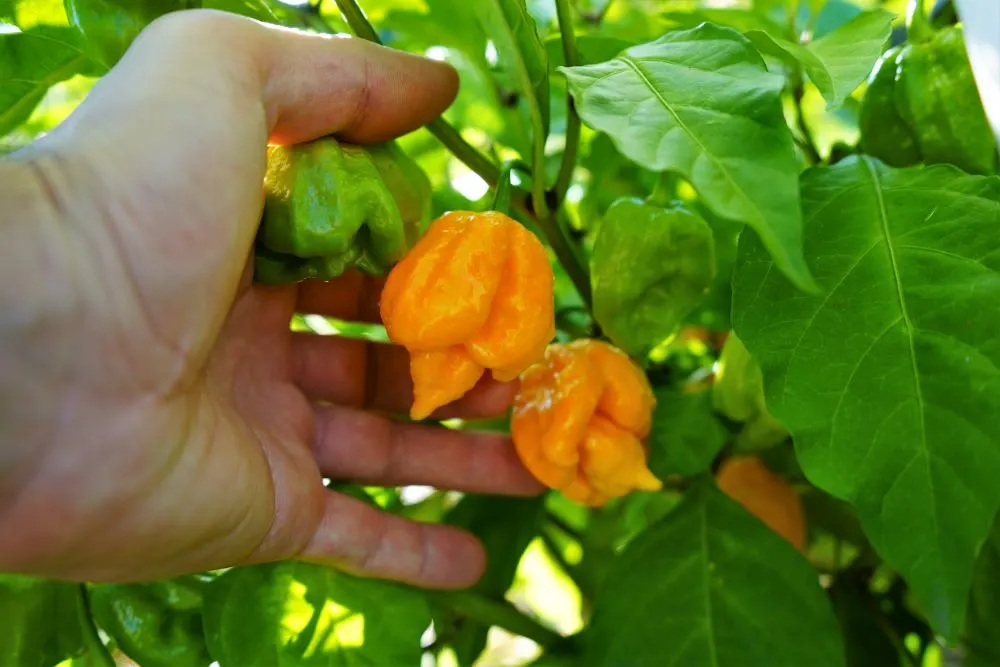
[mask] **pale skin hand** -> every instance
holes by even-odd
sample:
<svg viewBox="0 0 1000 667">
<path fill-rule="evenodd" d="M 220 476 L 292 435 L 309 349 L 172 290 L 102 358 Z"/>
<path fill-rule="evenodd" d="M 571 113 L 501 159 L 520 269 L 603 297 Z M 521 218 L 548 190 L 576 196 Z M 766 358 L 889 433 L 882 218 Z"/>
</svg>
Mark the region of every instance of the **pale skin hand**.
<svg viewBox="0 0 1000 667">
<path fill-rule="evenodd" d="M 251 286 L 247 262 L 259 216 L 266 142 L 294 143 L 330 133 L 354 142 L 382 141 L 419 127 L 438 115 L 455 98 L 455 72 L 443 65 L 355 40 L 297 34 L 214 12 L 187 12 L 154 23 L 66 123 L 48 137 L 0 164 L 0 570 L 79 580 L 141 580 L 246 563 L 295 558 L 429 587 L 462 587 L 481 576 L 485 554 L 472 536 L 449 527 L 411 523 L 324 488 L 321 475 L 373 484 L 422 484 L 472 491 L 533 496 L 541 490 L 519 464 L 508 438 L 396 423 L 387 414 L 405 412 L 411 399 L 406 352 L 398 348 L 288 332 L 293 311 L 375 321 L 379 282 L 353 273 L 329 284 L 276 287 Z M 515 387 L 486 381 L 447 411 L 449 415 L 480 416 L 503 413 Z"/>
</svg>

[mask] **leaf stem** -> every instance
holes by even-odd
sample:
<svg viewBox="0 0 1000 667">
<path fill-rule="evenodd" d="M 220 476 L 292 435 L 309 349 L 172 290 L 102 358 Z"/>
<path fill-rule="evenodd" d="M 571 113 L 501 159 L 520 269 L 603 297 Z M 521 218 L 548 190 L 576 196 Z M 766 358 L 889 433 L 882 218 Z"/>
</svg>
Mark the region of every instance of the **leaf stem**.
<svg viewBox="0 0 1000 667">
<path fill-rule="evenodd" d="M 506 600 L 494 600 L 468 590 L 456 590 L 452 591 L 439 591 L 428 593 L 433 600 L 455 612 L 486 625 L 495 626 L 530 639 L 543 647 L 549 647 L 563 640 L 560 634 L 546 627 L 534 619 L 524 614 Z"/>
<path fill-rule="evenodd" d="M 556 207 L 562 202 L 569 188 L 576 162 L 581 130 L 581 122 L 575 107 L 575 102 L 567 87 L 567 124 L 565 138 L 565 144 L 562 160 L 554 188 Z M 572 16 L 569 5 L 569 0 L 556 0 L 556 8 L 561 35 L 565 66 L 570 67 L 576 65 L 578 58 L 572 21 Z"/>
<path fill-rule="evenodd" d="M 98 667 L 116 667 L 116 662 L 100 638 L 92 616 L 89 601 L 89 595 L 85 584 L 81 583 L 78 587 L 76 602 L 77 617 L 82 634 L 85 647 L 91 662 Z"/>
<path fill-rule="evenodd" d="M 934 29 L 925 11 L 923 0 L 909 0 L 907 7 L 905 26 L 907 30 L 907 39 L 913 43 L 924 42 L 930 39 L 934 33 Z"/>
</svg>

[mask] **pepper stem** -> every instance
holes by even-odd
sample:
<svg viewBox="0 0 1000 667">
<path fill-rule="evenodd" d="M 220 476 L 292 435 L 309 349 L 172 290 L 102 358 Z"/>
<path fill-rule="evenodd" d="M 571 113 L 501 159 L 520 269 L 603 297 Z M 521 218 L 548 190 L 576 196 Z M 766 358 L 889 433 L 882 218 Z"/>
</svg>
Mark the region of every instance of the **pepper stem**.
<svg viewBox="0 0 1000 667">
<path fill-rule="evenodd" d="M 925 11 L 923 0 L 909 0 L 907 8 L 906 26 L 907 30 L 907 39 L 911 42 L 919 43 L 928 41 L 934 33 L 934 29 Z"/>
<path fill-rule="evenodd" d="M 520 160 L 506 162 L 497 185 L 495 195 L 491 208 L 490 209 L 510 216 L 510 211 L 512 195 L 512 191 L 515 186 L 511 182 L 514 170 L 520 170 L 523 172 L 530 172 L 530 169 Z"/>
</svg>

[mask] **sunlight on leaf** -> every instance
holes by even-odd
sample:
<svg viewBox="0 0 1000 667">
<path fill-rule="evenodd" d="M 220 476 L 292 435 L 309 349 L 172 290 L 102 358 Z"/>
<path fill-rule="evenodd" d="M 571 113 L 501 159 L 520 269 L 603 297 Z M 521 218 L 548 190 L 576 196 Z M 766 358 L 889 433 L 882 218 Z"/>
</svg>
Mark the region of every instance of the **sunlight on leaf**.
<svg viewBox="0 0 1000 667">
<path fill-rule="evenodd" d="M 997 304 L 1000 300 L 1000 257 L 994 240 L 1000 221 L 1000 178 L 970 176 L 949 165 L 895 170 L 873 159 L 852 157 L 832 167 L 812 169 L 803 176 L 806 252 L 825 293 L 805 298 L 777 277 L 764 249 L 751 236 L 741 236 L 734 286 L 734 328 L 763 370 L 767 407 L 792 432 L 800 464 L 812 483 L 853 505 L 875 550 L 904 576 L 936 631 L 953 640 L 961 631 L 975 557 L 1000 504 L 1000 414 L 1000 343 Z"/>
<path fill-rule="evenodd" d="M 530 607 L 547 626 L 552 627 L 564 635 L 575 633 L 583 628 L 583 622 L 580 591 L 570 579 L 550 560 L 540 539 L 534 539 L 527 549 L 520 563 L 514 583 L 506 597 L 516 605 L 521 601 Z"/>
</svg>

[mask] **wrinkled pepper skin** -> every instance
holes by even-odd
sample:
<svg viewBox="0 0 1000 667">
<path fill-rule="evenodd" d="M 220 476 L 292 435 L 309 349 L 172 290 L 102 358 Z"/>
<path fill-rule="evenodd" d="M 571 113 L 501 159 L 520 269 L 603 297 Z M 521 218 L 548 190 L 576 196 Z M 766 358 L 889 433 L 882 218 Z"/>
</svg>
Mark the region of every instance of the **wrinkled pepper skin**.
<svg viewBox="0 0 1000 667">
<path fill-rule="evenodd" d="M 142 667 L 203 667 L 212 661 L 206 646 L 200 611 L 201 601 L 200 594 L 182 585 L 167 581 L 148 584 L 111 584 L 95 586 L 90 593 L 92 611 L 97 624 L 115 640 L 122 651 Z"/>
<path fill-rule="evenodd" d="M 419 420 L 468 392 L 489 369 L 498 381 L 512 381 L 531 364 L 542 358 L 546 345 L 555 335 L 553 296 L 554 276 L 545 248 L 535 236 L 516 221 L 500 212 L 449 212 L 434 221 L 413 248 L 389 273 L 380 301 L 381 317 L 390 339 L 410 352 L 414 397 L 410 417 Z"/>
<path fill-rule="evenodd" d="M 264 183 L 265 195 L 264 211 L 257 236 L 255 260 L 255 280 L 270 284 L 292 283 L 308 279 L 332 280 L 349 268 L 356 267 L 370 274 L 382 275 L 398 262 L 419 237 L 430 217 L 430 184 L 423 172 L 394 143 L 362 147 L 339 143 L 330 136 L 302 144 L 269 147 Z"/>
<path fill-rule="evenodd" d="M 927 41 L 907 43 L 887 51 L 877 64 L 869 78 L 859 117 L 862 150 L 892 166 L 903 167 L 919 164 L 952 164 L 972 174 L 992 174 L 997 172 L 1000 161 L 995 138 L 987 120 L 966 53 L 961 26 L 944 28 L 932 34 Z"/>
<path fill-rule="evenodd" d="M 598 506 L 636 489 L 656 491 L 663 485 L 647 468 L 645 447 L 642 441 L 650 433 L 655 397 L 644 373 L 621 350 L 599 340 L 582 339 L 568 343 L 556 343 L 548 346 L 543 359 L 522 373 L 520 390 L 515 398 L 511 426 L 513 440 L 519 457 L 530 473 L 548 487 L 558 490 L 573 501 L 589 506 Z"/>
<path fill-rule="evenodd" d="M 727 458 L 722 464 L 716 476 L 717 486 L 728 496 L 737 502 L 772 530 L 788 541 L 801 552 L 805 550 L 807 542 L 805 513 L 800 496 L 785 480 L 768 469 L 761 459 L 752 456 Z"/>
</svg>

